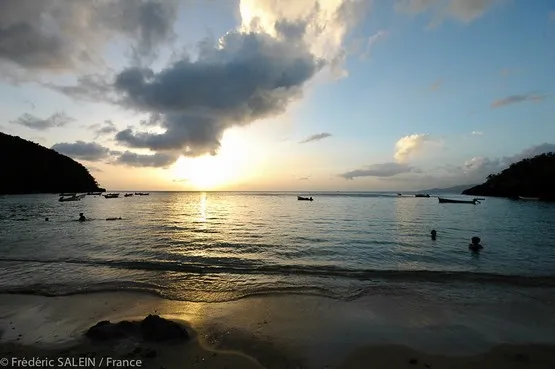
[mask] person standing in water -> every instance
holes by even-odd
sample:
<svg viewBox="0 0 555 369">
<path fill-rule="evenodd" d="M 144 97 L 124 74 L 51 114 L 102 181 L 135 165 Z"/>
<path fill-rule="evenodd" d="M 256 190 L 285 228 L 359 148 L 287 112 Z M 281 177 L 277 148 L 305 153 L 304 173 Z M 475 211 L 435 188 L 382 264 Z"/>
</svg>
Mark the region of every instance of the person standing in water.
<svg viewBox="0 0 555 369">
<path fill-rule="evenodd" d="M 78 214 L 80 215 L 79 217 L 79 221 L 86 221 L 86 218 L 83 213 Z"/>
<path fill-rule="evenodd" d="M 437 234 L 436 230 L 432 230 L 431 233 L 431 239 L 435 241 L 436 239 Z"/>
<path fill-rule="evenodd" d="M 483 247 L 480 243 L 481 239 L 479 237 L 475 236 L 471 238 L 471 244 L 469 244 L 469 249 L 473 251 L 479 251 L 484 248 Z"/>
</svg>

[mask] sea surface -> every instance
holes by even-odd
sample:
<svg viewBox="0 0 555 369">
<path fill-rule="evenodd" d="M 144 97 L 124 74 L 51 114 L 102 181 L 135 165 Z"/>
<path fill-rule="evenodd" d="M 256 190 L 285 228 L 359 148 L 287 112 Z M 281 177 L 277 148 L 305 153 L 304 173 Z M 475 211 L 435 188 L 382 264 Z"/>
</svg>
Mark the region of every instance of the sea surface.
<svg viewBox="0 0 555 369">
<path fill-rule="evenodd" d="M 323 296 L 336 299 L 351 300 L 370 294 L 421 294 L 440 299 L 464 298 L 466 293 L 455 292 L 455 286 L 468 286 L 475 296 L 491 299 L 488 289 L 555 288 L 555 205 L 536 202 L 521 202 L 489 197 L 479 205 L 457 204 L 439 204 L 437 198 L 400 197 L 389 193 L 301 193 L 315 198 L 313 202 L 297 201 L 297 193 L 211 192 L 152 192 L 148 195 L 113 199 L 89 196 L 77 202 L 59 202 L 57 195 L 0 196 L 0 292 L 17 292 L 47 295 L 63 295 L 86 292 L 127 290 L 151 292 L 169 299 L 212 302 L 234 300 L 248 296 L 285 293 Z M 469 252 L 468 246 L 471 236 L 479 236 L 485 249 L 479 254 Z M 76 221 L 82 211 L 88 219 L 85 223 Z M 437 230 L 437 241 L 430 240 L 431 229 Z M 122 217 L 121 221 L 106 221 L 108 217 Z"/>
</svg>

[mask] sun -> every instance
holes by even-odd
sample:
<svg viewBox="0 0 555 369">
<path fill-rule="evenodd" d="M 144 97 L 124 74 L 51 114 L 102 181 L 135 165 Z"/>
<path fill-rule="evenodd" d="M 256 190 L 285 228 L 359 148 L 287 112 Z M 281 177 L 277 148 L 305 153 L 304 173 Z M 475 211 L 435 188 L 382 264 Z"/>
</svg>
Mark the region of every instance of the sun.
<svg viewBox="0 0 555 369">
<path fill-rule="evenodd" d="M 185 184 L 193 187 L 198 190 L 211 190 L 223 185 L 231 179 L 233 172 L 233 168 L 225 163 L 226 162 L 217 156 L 212 156 L 208 155 L 203 157 L 189 158 L 181 157 L 174 165 L 174 176 L 184 181 Z"/>
<path fill-rule="evenodd" d="M 172 179 L 176 179 L 183 182 L 184 186 L 200 191 L 222 189 L 240 179 L 245 174 L 248 157 L 248 152 L 244 140 L 238 135 L 232 132 L 228 133 L 227 133 L 222 141 L 222 146 L 218 154 L 213 156 L 209 155 L 191 158 L 187 157 L 180 157 L 173 166 L 171 175 Z"/>
</svg>

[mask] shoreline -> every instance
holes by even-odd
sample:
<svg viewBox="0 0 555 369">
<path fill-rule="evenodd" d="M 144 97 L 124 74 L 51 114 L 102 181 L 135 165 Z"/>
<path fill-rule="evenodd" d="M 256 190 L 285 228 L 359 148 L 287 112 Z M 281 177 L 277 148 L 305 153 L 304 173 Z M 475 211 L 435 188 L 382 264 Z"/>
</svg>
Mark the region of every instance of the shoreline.
<svg viewBox="0 0 555 369">
<path fill-rule="evenodd" d="M 359 300 L 354 303 L 311 296 L 294 296 L 254 297 L 223 303 L 202 303 L 166 300 L 153 295 L 133 292 L 105 293 L 52 297 L 21 295 L 0 295 L 0 353 L 48 355 L 60 355 L 65 349 L 76 355 L 91 352 L 101 355 L 129 356 L 133 348 L 117 345 L 118 349 L 93 346 L 84 339 L 83 332 L 100 321 L 141 320 L 150 313 L 185 324 L 194 337 L 188 348 L 153 346 L 158 353 L 156 359 L 151 361 L 153 368 L 172 368 L 180 360 L 197 365 L 211 364 L 204 367 L 220 367 L 220 359 L 229 368 L 299 368 L 362 368 L 370 360 L 376 367 L 399 368 L 406 366 L 414 358 L 422 365 L 462 368 L 461 363 L 483 363 L 484 368 L 497 367 L 491 363 L 500 360 L 508 366 L 542 368 L 555 367 L 555 359 L 549 359 L 549 353 L 555 346 L 555 340 L 552 336 L 555 318 L 542 319 L 554 309 L 549 303 L 541 317 L 537 311 L 529 311 L 528 317 L 523 318 L 526 307 L 518 308 L 499 304 L 499 310 L 482 310 L 469 305 L 443 308 L 439 304 L 411 301 L 410 296 L 376 296 Z M 197 356 L 205 359 L 196 363 Z"/>
</svg>

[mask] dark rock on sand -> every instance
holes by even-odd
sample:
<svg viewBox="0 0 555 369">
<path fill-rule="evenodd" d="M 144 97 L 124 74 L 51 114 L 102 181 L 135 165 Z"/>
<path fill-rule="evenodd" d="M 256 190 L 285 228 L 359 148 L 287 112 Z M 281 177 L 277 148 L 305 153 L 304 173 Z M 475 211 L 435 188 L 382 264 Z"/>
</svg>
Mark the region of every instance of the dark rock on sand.
<svg viewBox="0 0 555 369">
<path fill-rule="evenodd" d="M 189 338 L 187 331 L 175 322 L 164 319 L 157 315 L 148 315 L 141 323 L 141 328 L 144 341 L 156 341 L 179 340 L 184 340 Z"/>
<path fill-rule="evenodd" d="M 155 342 L 175 340 L 185 340 L 189 338 L 187 331 L 177 323 L 167 320 L 156 315 L 149 315 L 142 322 L 121 321 L 117 323 L 112 323 L 108 321 L 103 321 L 99 322 L 88 330 L 85 334 L 88 338 L 94 341 L 105 341 L 132 337 L 141 340 Z M 132 353 L 140 353 L 142 349 L 138 346 Z"/>
</svg>

